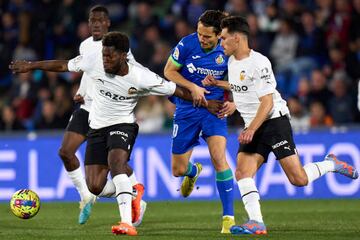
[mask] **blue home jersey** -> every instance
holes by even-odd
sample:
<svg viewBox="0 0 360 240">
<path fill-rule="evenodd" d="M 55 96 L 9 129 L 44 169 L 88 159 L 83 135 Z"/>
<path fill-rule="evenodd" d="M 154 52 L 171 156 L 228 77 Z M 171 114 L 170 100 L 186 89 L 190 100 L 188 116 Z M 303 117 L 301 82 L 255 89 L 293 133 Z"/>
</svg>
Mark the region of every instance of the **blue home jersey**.
<svg viewBox="0 0 360 240">
<path fill-rule="evenodd" d="M 201 87 L 204 87 L 201 82 L 207 75 L 211 75 L 218 80 L 223 80 L 227 74 L 227 66 L 228 58 L 224 53 L 223 49 L 219 43 L 216 48 L 209 52 L 205 52 L 201 47 L 198 38 L 197 33 L 193 33 L 183 38 L 172 51 L 170 58 L 175 65 L 181 68 L 179 72 L 184 78 L 196 84 Z M 197 110 L 193 107 L 192 102 L 177 98 L 171 100 L 176 104 L 176 113 L 175 117 L 185 117 L 189 114 L 195 113 Z M 214 99 L 223 100 L 224 90 L 217 87 L 205 87 L 210 93 L 205 95 L 206 99 L 212 100 Z"/>
</svg>

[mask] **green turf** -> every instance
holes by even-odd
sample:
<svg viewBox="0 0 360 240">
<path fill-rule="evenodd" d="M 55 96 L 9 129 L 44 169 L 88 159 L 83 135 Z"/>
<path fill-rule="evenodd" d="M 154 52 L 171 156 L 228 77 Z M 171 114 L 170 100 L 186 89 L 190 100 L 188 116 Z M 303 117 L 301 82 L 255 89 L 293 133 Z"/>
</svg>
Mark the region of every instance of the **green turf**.
<svg viewBox="0 0 360 240">
<path fill-rule="evenodd" d="M 97 203 L 94 207 L 92 215 L 88 223 L 81 226 L 77 224 L 78 203 L 43 203 L 39 215 L 29 220 L 21 220 L 12 215 L 7 204 L 0 204 L 0 240 L 57 239 L 113 239 L 120 238 L 168 240 L 173 239 L 282 239 L 360 239 L 360 200 L 293 200 L 291 201 L 262 201 L 262 208 L 265 221 L 269 232 L 267 236 L 256 237 L 252 236 L 237 236 L 223 235 L 219 233 L 221 227 L 220 206 L 219 202 L 200 202 L 196 201 L 170 202 L 159 202 L 149 203 L 142 226 L 138 228 L 139 237 L 113 236 L 110 229 L 118 220 L 118 212 L 116 203 Z M 238 223 L 244 222 L 245 216 L 241 202 L 237 201 L 236 206 L 236 217 Z"/>
</svg>

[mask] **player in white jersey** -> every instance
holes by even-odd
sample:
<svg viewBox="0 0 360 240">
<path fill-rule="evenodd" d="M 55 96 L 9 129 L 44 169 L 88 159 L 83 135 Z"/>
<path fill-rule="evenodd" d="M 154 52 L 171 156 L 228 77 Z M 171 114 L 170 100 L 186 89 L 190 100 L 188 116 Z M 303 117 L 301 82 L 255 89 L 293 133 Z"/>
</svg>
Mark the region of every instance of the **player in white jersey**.
<svg viewBox="0 0 360 240">
<path fill-rule="evenodd" d="M 224 18 L 221 23 L 222 31 L 221 36 L 225 54 L 230 56 L 228 64 L 229 82 L 217 81 L 210 77 L 204 79 L 202 84 L 219 86 L 232 91 L 234 103 L 226 103 L 219 117 L 231 114 L 237 109 L 245 121 L 245 127 L 238 137 L 240 144 L 237 159 L 236 177 L 244 205 L 250 220 L 244 224 L 230 228 L 233 234 L 266 234 L 267 232 L 262 216 L 259 201 L 260 197 L 253 178 L 262 164 L 266 162 L 269 152 L 274 153 L 290 182 L 296 186 L 305 186 L 328 172 L 337 172 L 353 179 L 359 178 L 355 168 L 339 160 L 332 154 L 328 154 L 322 162 L 308 163 L 303 167 L 298 157 L 293 138 L 292 131 L 289 120 L 290 116 L 285 102 L 276 89 L 276 81 L 268 58 L 249 48 L 248 42 L 249 28 L 245 18 L 234 16 Z"/>
<path fill-rule="evenodd" d="M 103 41 L 102 60 L 95 57 L 81 56 L 69 61 L 68 69 L 74 71 L 86 71 L 92 79 L 96 79 L 93 91 L 93 101 L 90 112 L 89 120 L 90 129 L 88 137 L 85 160 L 85 164 L 102 163 L 109 166 L 113 182 L 118 203 L 121 221 L 112 227 L 112 232 L 115 234 L 138 235 L 136 229 L 132 224 L 131 217 L 131 206 L 132 192 L 131 183 L 127 173 L 128 161 L 138 133 L 138 126 L 134 114 L 134 109 L 140 97 L 150 95 L 174 95 L 192 101 L 191 93 L 160 77 L 146 68 L 137 64 L 132 63 L 127 61 L 127 53 L 129 49 L 129 40 L 127 36 L 119 32 L 110 32 L 104 36 Z M 203 104 L 207 105 L 204 100 Z"/>
<path fill-rule="evenodd" d="M 70 119 L 64 135 L 59 154 L 70 177 L 77 189 L 81 198 L 80 206 L 79 223 L 82 224 L 86 223 L 90 215 L 92 206 L 96 198 L 91 192 L 99 196 L 110 196 L 106 191 L 101 195 L 105 187 L 110 188 L 106 185 L 107 181 L 106 178 L 109 170 L 107 166 L 94 164 L 85 167 L 87 179 L 86 181 L 81 171 L 79 161 L 75 154 L 77 150 L 86 139 L 89 128 L 88 123 L 89 113 L 92 101 L 92 86 L 95 80 L 90 78 L 86 71 L 84 72 L 80 84 L 80 86 L 74 100 L 78 102 L 82 102 L 80 109 L 75 110 Z M 89 18 L 89 26 L 92 36 L 88 38 L 81 43 L 79 48 L 80 56 L 86 55 L 101 58 L 102 45 L 101 40 L 104 34 L 108 32 L 110 21 L 108 15 L 108 11 L 104 6 L 96 5 L 90 9 Z M 50 61 L 29 62 L 27 61 L 16 61 L 11 64 L 10 68 L 14 73 L 30 71 L 36 69 L 59 72 L 68 71 L 68 60 L 52 60 Z M 146 208 L 146 203 L 141 200 L 144 193 L 144 186 L 137 182 L 135 174 L 129 166 L 128 171 L 136 196 L 133 201 L 133 222 L 139 225 Z M 133 56 L 129 50 L 127 57 L 130 61 L 136 62 Z"/>
</svg>

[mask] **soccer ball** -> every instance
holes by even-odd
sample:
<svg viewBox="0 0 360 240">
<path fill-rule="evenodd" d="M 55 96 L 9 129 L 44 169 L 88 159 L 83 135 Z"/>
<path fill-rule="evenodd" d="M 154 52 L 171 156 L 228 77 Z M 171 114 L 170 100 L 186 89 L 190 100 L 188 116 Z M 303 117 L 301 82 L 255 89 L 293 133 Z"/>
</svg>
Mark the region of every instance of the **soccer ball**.
<svg viewBox="0 0 360 240">
<path fill-rule="evenodd" d="M 40 200 L 38 196 L 35 192 L 28 189 L 21 189 L 14 193 L 11 199 L 10 203 L 10 207 L 14 215 L 20 218 L 24 219 L 28 219 L 34 217 L 38 212 L 40 208 Z"/>
</svg>

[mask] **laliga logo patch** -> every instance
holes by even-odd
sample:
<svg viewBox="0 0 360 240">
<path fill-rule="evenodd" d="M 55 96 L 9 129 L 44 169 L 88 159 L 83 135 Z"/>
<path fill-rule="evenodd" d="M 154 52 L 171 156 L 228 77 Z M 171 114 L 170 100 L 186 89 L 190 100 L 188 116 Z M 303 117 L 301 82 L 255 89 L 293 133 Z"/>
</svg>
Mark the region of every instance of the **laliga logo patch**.
<svg viewBox="0 0 360 240">
<path fill-rule="evenodd" d="M 244 80 L 246 75 L 245 76 L 245 72 L 243 69 L 240 73 L 240 80 L 243 81 Z"/>
<path fill-rule="evenodd" d="M 176 47 L 172 55 L 175 60 L 178 60 L 179 58 L 179 53 L 180 55 L 179 50 L 177 47 Z"/>
<path fill-rule="evenodd" d="M 218 65 L 222 64 L 222 62 L 223 64 L 225 60 L 224 59 L 223 55 L 221 54 L 217 56 L 215 60 Z"/>
<path fill-rule="evenodd" d="M 128 94 L 135 94 L 139 91 L 134 87 L 130 87 L 128 90 Z"/>
</svg>

